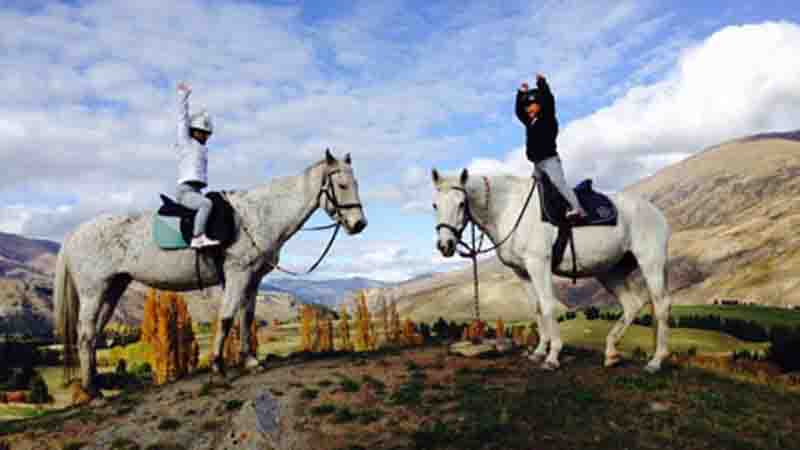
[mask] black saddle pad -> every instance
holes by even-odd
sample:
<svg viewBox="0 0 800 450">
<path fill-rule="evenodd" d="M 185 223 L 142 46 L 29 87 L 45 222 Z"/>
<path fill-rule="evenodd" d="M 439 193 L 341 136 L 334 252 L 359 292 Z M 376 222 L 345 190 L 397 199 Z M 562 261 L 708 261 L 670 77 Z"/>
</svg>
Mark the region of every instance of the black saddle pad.
<svg viewBox="0 0 800 450">
<path fill-rule="evenodd" d="M 576 227 L 592 225 L 615 226 L 617 222 L 617 208 L 609 198 L 604 194 L 593 190 L 591 180 L 587 179 L 580 183 L 574 190 L 579 201 L 587 215 L 584 219 L 573 221 L 566 221 L 565 216 L 570 207 L 568 202 L 552 183 L 547 174 L 543 174 L 539 182 L 539 192 L 541 208 L 542 220 L 559 227 L 567 226 Z"/>
<path fill-rule="evenodd" d="M 221 245 L 225 246 L 229 244 L 233 241 L 235 232 L 235 224 L 233 210 L 231 206 L 219 192 L 207 192 L 206 197 L 212 201 L 213 206 L 206 225 L 206 235 L 210 238 L 220 241 Z M 193 230 L 196 211 L 178 203 L 166 195 L 161 194 L 162 205 L 158 211 L 159 216 L 175 217 L 179 217 L 181 232 L 186 242 L 191 242 L 193 235 Z"/>
</svg>

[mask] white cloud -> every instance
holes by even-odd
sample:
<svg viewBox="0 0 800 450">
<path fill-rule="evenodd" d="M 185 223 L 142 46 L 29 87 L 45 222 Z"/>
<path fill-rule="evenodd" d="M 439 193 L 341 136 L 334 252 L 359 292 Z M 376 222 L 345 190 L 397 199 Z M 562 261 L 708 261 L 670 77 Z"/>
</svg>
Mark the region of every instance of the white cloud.
<svg viewBox="0 0 800 450">
<path fill-rule="evenodd" d="M 727 27 L 715 33 L 697 45 L 684 50 L 677 61 L 677 65 L 660 81 L 633 87 L 610 105 L 564 126 L 557 142 L 569 179 L 576 182 L 583 177 L 593 177 L 599 187 L 609 190 L 618 190 L 633 182 L 708 146 L 754 133 L 797 128 L 800 110 L 800 59 L 795 57 L 800 51 L 800 26 L 792 23 L 764 23 L 760 24 Z M 529 172 L 531 166 L 524 157 L 524 149 L 518 148 L 510 152 L 503 161 L 473 160 L 471 167 L 492 171 Z"/>
</svg>

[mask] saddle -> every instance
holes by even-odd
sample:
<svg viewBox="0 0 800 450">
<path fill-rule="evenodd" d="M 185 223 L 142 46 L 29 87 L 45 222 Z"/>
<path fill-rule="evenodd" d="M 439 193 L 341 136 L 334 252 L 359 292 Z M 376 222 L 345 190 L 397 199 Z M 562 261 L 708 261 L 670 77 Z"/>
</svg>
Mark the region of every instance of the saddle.
<svg viewBox="0 0 800 450">
<path fill-rule="evenodd" d="M 552 250 L 552 269 L 555 270 L 563 260 L 568 243 L 571 250 L 573 261 L 572 277 L 574 285 L 577 275 L 577 261 L 575 253 L 572 229 L 576 227 L 591 226 L 617 226 L 618 212 L 613 202 L 604 194 L 593 190 L 591 179 L 587 179 L 578 184 L 574 189 L 577 198 L 586 213 L 586 217 L 573 221 L 566 219 L 566 214 L 570 207 L 569 203 L 553 184 L 546 173 L 542 173 L 538 179 L 538 191 L 540 200 L 542 221 L 555 225 L 558 229 L 558 234 Z"/>
<path fill-rule="evenodd" d="M 159 247 L 166 250 L 171 250 L 188 248 L 192 239 L 195 216 L 197 211 L 184 206 L 165 195 L 160 194 L 162 205 L 153 216 L 153 239 Z M 235 225 L 233 209 L 220 192 L 210 192 L 205 195 L 213 204 L 206 226 L 206 235 L 210 238 L 220 241 L 223 248 L 231 243 L 235 236 Z"/>
</svg>

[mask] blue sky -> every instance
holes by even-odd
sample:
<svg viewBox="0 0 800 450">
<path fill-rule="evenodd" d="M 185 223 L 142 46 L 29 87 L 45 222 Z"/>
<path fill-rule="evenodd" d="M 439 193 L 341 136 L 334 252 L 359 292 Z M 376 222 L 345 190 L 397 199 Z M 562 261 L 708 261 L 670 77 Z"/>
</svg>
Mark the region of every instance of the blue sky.
<svg viewBox="0 0 800 450">
<path fill-rule="evenodd" d="M 176 168 L 172 152 L 175 82 L 185 79 L 194 85 L 193 101 L 208 108 L 216 120 L 217 132 L 210 142 L 210 181 L 213 188 L 246 188 L 280 175 L 295 174 L 321 157 L 326 146 L 352 154 L 370 224 L 362 236 L 341 238 L 317 277 L 362 276 L 393 281 L 450 267 L 435 253 L 430 168 L 452 173 L 466 166 L 477 173 L 531 173 L 522 151 L 524 131 L 513 116 L 513 97 L 518 84 L 543 71 L 557 96 L 561 132 L 558 144 L 570 181 L 591 177 L 600 188 L 612 192 L 715 143 L 756 132 L 800 128 L 799 13 L 786 2 L 529 1 L 519 2 L 391 2 L 113 1 L 6 1 L 0 7 L 0 151 L 6 174 L 0 181 L 0 231 L 59 240 L 81 222 L 103 212 L 124 213 L 156 207 L 158 192 L 173 192 Z M 312 263 L 327 241 L 324 233 L 300 235 L 285 248 L 285 265 L 301 269 Z"/>
</svg>

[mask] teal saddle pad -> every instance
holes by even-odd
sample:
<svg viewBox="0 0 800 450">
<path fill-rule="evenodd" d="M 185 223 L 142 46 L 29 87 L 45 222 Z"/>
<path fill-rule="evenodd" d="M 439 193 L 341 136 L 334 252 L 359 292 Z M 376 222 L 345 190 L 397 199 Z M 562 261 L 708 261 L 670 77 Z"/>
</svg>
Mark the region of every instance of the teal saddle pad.
<svg viewBox="0 0 800 450">
<path fill-rule="evenodd" d="M 154 213 L 152 223 L 152 235 L 155 242 L 161 249 L 183 249 L 189 247 L 189 243 L 185 240 L 181 231 L 180 217 L 166 217 L 158 215 L 158 213 Z"/>
</svg>

